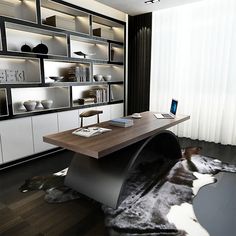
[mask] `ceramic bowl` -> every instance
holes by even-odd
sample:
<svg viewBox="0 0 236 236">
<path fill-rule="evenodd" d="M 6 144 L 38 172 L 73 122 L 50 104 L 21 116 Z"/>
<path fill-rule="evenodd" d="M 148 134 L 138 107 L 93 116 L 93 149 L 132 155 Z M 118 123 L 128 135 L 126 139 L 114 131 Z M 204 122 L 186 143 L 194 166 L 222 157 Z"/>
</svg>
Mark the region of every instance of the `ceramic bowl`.
<svg viewBox="0 0 236 236">
<path fill-rule="evenodd" d="M 27 111 L 31 111 L 35 110 L 37 102 L 36 104 L 36 101 L 30 100 L 27 101 L 26 100 L 23 104 Z"/>
<path fill-rule="evenodd" d="M 103 76 L 101 74 L 97 74 L 93 76 L 95 81 L 102 81 L 103 80 Z"/>
<path fill-rule="evenodd" d="M 52 107 L 53 101 L 54 100 L 42 100 L 41 103 L 44 109 L 50 109 Z"/>
<path fill-rule="evenodd" d="M 62 76 L 49 76 L 49 78 L 55 81 L 59 81 L 65 78 Z"/>
<path fill-rule="evenodd" d="M 139 113 L 133 113 L 132 116 L 132 118 L 138 119 L 142 118 L 141 114 Z"/>
<path fill-rule="evenodd" d="M 112 77 L 111 75 L 104 75 L 103 78 L 105 81 L 111 81 Z"/>
</svg>

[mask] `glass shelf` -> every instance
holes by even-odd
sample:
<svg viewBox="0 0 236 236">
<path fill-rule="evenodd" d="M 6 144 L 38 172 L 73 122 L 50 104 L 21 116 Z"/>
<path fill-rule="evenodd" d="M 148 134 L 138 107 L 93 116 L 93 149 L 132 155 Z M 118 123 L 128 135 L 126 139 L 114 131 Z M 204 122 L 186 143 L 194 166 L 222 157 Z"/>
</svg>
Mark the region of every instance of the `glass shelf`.
<svg viewBox="0 0 236 236">
<path fill-rule="evenodd" d="M 118 23 L 101 17 L 96 16 L 92 16 L 92 24 L 93 36 L 99 37 L 103 38 L 120 42 L 124 42 L 124 25 Z"/>
<path fill-rule="evenodd" d="M 58 61 L 45 59 L 44 63 L 45 83 L 60 83 L 64 82 L 81 83 L 89 83 L 91 80 L 91 64 L 89 63 L 74 61 Z M 50 77 L 54 77 L 55 78 L 50 78 Z"/>
<path fill-rule="evenodd" d="M 93 66 L 93 76 L 96 75 L 100 75 L 105 76 L 105 80 L 103 77 L 103 81 L 112 82 L 124 81 L 124 66 L 117 65 L 113 65 L 105 64 L 94 63 Z M 106 80 L 106 76 L 108 75 L 111 75 L 111 79 L 110 80 Z"/>
<path fill-rule="evenodd" d="M 109 88 L 107 84 L 103 84 L 105 85 L 95 85 L 77 86 L 73 86 L 72 89 L 72 93 L 73 107 L 81 106 L 86 105 L 101 104 L 105 104 L 109 102 Z"/>
<path fill-rule="evenodd" d="M 69 87 L 65 86 L 60 86 L 62 87 L 57 86 L 59 87 L 45 87 L 23 88 L 13 88 L 11 89 L 12 97 L 13 115 L 23 114 L 27 113 L 38 112 L 46 111 L 56 109 L 69 108 L 70 104 Z M 44 108 L 40 102 L 38 106 L 38 107 L 31 111 L 27 111 L 23 104 L 26 101 L 30 101 L 28 100 L 41 102 L 43 100 L 50 100 L 54 101 L 50 109 L 44 109 Z"/>
<path fill-rule="evenodd" d="M 36 1 L 34 0 L 1 0 L 0 3 L 0 15 L 9 17 L 22 20 L 28 21 L 36 23 L 37 22 L 36 11 Z"/>
<path fill-rule="evenodd" d="M 42 24 L 49 25 L 54 27 L 76 32 L 87 34 L 90 34 L 89 14 L 84 12 L 64 5 L 59 3 L 46 0 L 42 0 L 41 3 L 41 10 Z"/>
<path fill-rule="evenodd" d="M 95 60 L 101 60 L 108 61 L 108 43 L 90 39 L 79 37 L 73 35 L 70 37 L 71 47 L 71 57 L 78 58 L 85 58 Z M 81 52 L 81 54 L 79 55 L 74 52 Z M 87 55 L 83 55 L 83 53 L 85 54 Z"/>
<path fill-rule="evenodd" d="M 48 49 L 48 55 L 67 56 L 67 36 L 64 34 L 51 31 L 45 30 L 38 28 L 31 27 L 20 25 L 14 23 L 6 22 L 5 25 L 6 29 L 7 47 L 7 51 L 21 52 L 21 47 L 26 44 L 32 48 L 30 49 L 32 49 L 39 44 L 42 43 L 46 45 Z M 36 54 L 34 53 L 32 52 L 32 54 Z"/>
<path fill-rule="evenodd" d="M 111 43 L 110 56 L 110 61 L 112 62 L 123 63 L 124 61 L 124 50 L 123 46 L 119 45 L 120 44 Z"/>
<path fill-rule="evenodd" d="M 40 67 L 40 63 L 39 59 L 35 58 L 24 58 L 16 57 L 18 58 L 13 57 L 1 56 L 0 54 L 0 84 L 15 84 L 36 83 L 41 83 Z"/>
</svg>

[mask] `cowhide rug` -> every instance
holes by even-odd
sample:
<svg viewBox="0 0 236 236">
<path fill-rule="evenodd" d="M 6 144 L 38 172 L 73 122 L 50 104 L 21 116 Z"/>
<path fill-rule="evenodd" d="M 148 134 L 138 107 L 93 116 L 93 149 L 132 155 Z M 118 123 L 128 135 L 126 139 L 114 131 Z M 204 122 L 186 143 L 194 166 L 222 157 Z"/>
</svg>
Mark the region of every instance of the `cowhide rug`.
<svg viewBox="0 0 236 236">
<path fill-rule="evenodd" d="M 152 168 L 155 166 L 155 161 L 151 162 L 143 162 L 136 167 L 131 174 L 126 184 L 126 188 L 124 200 L 117 209 L 113 209 L 104 205 L 102 207 L 105 214 L 105 223 L 110 235 L 114 236 L 118 235 L 123 236 L 134 236 L 138 235 L 147 236 L 156 236 L 160 235 L 165 236 L 206 236 L 210 234 L 199 224 L 194 213 L 192 202 L 194 197 L 202 186 L 216 182 L 214 175 L 220 171 L 236 173 L 236 166 L 224 163 L 219 160 L 200 155 L 201 148 L 197 147 L 191 147 L 183 150 L 181 159 L 176 162 L 170 170 L 161 178 L 155 178 L 156 168 Z M 40 189 L 46 191 L 45 200 L 49 202 L 62 202 L 74 199 L 79 198 L 80 194 L 64 186 L 63 183 L 67 169 L 50 176 L 42 177 L 37 176 L 27 180 L 20 190 L 23 192 L 31 190 Z"/>
<path fill-rule="evenodd" d="M 46 202 L 51 203 L 59 203 L 80 198 L 81 194 L 64 185 L 64 180 L 68 170 L 68 168 L 66 168 L 52 175 L 42 176 L 36 176 L 29 179 L 25 180 L 25 183 L 18 189 L 22 192 L 25 193 L 29 191 L 37 190 L 41 190 L 45 191 L 45 196 L 44 198 Z"/>
</svg>

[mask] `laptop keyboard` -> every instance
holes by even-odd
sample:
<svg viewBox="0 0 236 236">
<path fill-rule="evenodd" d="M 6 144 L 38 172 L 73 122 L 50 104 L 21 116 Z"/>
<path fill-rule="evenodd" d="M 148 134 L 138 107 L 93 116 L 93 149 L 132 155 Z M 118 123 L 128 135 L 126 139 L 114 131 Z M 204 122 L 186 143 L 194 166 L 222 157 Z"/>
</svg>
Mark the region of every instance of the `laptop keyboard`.
<svg viewBox="0 0 236 236">
<path fill-rule="evenodd" d="M 168 114 L 163 114 L 161 115 L 165 118 L 172 118 L 172 116 Z"/>
</svg>

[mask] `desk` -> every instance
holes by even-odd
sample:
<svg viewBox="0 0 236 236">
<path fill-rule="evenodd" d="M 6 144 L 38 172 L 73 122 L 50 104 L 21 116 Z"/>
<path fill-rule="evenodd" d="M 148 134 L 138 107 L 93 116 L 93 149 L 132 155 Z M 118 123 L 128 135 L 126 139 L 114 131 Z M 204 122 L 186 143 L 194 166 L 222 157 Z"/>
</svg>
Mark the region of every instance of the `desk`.
<svg viewBox="0 0 236 236">
<path fill-rule="evenodd" d="M 133 119 L 135 124 L 131 127 L 125 128 L 117 127 L 109 125 L 109 122 L 103 122 L 95 126 L 113 129 L 111 132 L 104 133 L 100 135 L 88 138 L 77 136 L 71 133 L 74 130 L 70 130 L 50 135 L 44 137 L 43 140 L 48 143 L 68 149 L 78 153 L 92 157 L 98 159 L 107 155 L 151 136 L 162 130 L 168 129 L 169 128 L 189 119 L 191 116 L 186 116 L 180 115 L 173 119 L 158 119 L 154 116 L 152 112 L 149 111 L 141 113 L 142 117 L 141 119 Z"/>
<path fill-rule="evenodd" d="M 189 119 L 190 116 L 179 115 L 174 119 L 157 119 L 152 112 L 149 111 L 141 113 L 142 119 L 134 119 L 134 126 L 126 128 L 111 126 L 108 121 L 95 125 L 106 128 L 111 128 L 112 131 L 96 136 L 88 138 L 82 137 L 72 134 L 73 129 L 43 137 L 43 141 L 74 151 L 76 154 L 72 161 L 65 179 L 65 184 L 71 187 L 79 192 L 111 207 L 116 208 L 122 200 L 121 195 L 124 188 L 124 184 L 127 178 L 129 173 L 137 161 L 143 153 L 148 151 L 148 145 L 155 148 L 155 153 L 159 150 L 170 159 L 182 157 L 178 141 L 174 134 L 165 130 Z"/>
</svg>

